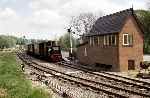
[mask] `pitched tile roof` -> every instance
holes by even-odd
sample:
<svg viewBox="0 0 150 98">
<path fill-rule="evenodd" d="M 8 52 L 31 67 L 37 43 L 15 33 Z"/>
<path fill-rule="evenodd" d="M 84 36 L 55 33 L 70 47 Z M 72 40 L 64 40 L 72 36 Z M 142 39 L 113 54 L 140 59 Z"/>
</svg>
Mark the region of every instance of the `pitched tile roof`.
<svg viewBox="0 0 150 98">
<path fill-rule="evenodd" d="M 128 9 L 112 14 L 101 17 L 96 21 L 91 30 L 90 33 L 87 33 L 86 36 L 102 35 L 104 34 L 115 33 L 120 32 L 124 24 L 124 22 L 126 19 L 126 17 L 133 15 L 134 17 L 134 13 L 133 8 L 129 8 L 131 9 Z"/>
</svg>

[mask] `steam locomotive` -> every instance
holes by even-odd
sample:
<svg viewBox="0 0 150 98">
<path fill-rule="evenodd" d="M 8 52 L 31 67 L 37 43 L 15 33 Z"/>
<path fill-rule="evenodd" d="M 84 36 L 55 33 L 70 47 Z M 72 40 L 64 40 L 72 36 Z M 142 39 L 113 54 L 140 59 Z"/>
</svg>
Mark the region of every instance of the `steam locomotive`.
<svg viewBox="0 0 150 98">
<path fill-rule="evenodd" d="M 32 44 L 28 44 L 27 47 L 27 54 L 40 58 L 45 59 L 51 62 L 58 62 L 62 60 L 62 58 L 61 49 L 59 45 L 57 45 L 55 41 L 46 41 L 48 42 L 44 42 Z"/>
</svg>

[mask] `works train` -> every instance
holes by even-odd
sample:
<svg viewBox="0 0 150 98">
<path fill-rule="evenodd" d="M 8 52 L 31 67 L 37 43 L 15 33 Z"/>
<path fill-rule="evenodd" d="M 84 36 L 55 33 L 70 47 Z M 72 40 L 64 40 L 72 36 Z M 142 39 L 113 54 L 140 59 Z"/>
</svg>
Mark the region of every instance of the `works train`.
<svg viewBox="0 0 150 98">
<path fill-rule="evenodd" d="M 48 42 L 44 42 L 32 44 L 28 44 L 27 47 L 27 54 L 40 58 L 45 59 L 51 62 L 58 62 L 62 60 L 62 57 L 61 50 L 60 46 L 56 44 L 56 41 L 46 41 Z"/>
</svg>

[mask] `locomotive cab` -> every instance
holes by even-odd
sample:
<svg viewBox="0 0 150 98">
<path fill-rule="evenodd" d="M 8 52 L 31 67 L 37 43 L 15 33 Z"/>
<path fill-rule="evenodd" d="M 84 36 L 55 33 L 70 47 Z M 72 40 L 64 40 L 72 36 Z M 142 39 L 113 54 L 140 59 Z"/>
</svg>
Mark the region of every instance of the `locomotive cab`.
<svg viewBox="0 0 150 98">
<path fill-rule="evenodd" d="M 52 46 L 50 47 L 46 47 L 48 48 L 47 52 L 48 50 L 48 59 L 53 62 L 57 62 L 62 60 L 62 58 L 60 46 Z"/>
</svg>

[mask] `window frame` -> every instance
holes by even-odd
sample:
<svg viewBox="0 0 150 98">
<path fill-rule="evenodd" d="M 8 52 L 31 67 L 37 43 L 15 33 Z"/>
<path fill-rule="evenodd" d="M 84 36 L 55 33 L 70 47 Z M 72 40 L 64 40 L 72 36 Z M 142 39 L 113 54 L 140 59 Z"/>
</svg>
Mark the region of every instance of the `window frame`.
<svg viewBox="0 0 150 98">
<path fill-rule="evenodd" d="M 106 45 L 109 46 L 109 35 L 106 35 Z"/>
<path fill-rule="evenodd" d="M 117 45 L 117 35 L 114 35 L 115 39 L 115 45 Z"/>
<path fill-rule="evenodd" d="M 100 44 L 100 36 L 97 37 L 98 43 L 99 46 Z"/>
<path fill-rule="evenodd" d="M 106 36 L 104 34 L 103 39 L 103 44 L 105 47 L 106 43 Z"/>
<path fill-rule="evenodd" d="M 111 43 L 114 47 L 115 46 L 117 45 L 116 41 L 117 43 L 117 38 L 115 34 L 114 34 L 112 35 L 111 36 L 111 40 L 112 38 Z"/>
<path fill-rule="evenodd" d="M 87 48 L 85 46 L 84 51 L 84 56 L 88 56 L 87 53 Z"/>
<path fill-rule="evenodd" d="M 123 45 L 125 46 L 129 46 L 129 35 L 130 34 L 126 33 L 124 34 L 123 35 Z M 127 44 L 125 44 L 125 36 L 127 36 Z"/>
<path fill-rule="evenodd" d="M 93 35 L 92 40 L 92 44 L 94 47 L 95 43 L 95 37 Z"/>
<path fill-rule="evenodd" d="M 131 46 L 133 46 L 133 35 L 131 35 L 133 34 L 129 35 L 129 39 L 128 39 L 130 47 Z"/>
<path fill-rule="evenodd" d="M 92 46 L 92 37 L 90 37 L 90 46 Z"/>
<path fill-rule="evenodd" d="M 112 35 L 108 35 L 108 45 L 111 46 L 112 44 Z"/>
<path fill-rule="evenodd" d="M 98 45 L 98 36 L 94 36 L 93 39 L 94 37 L 93 41 L 94 39 L 94 45 Z"/>
</svg>

